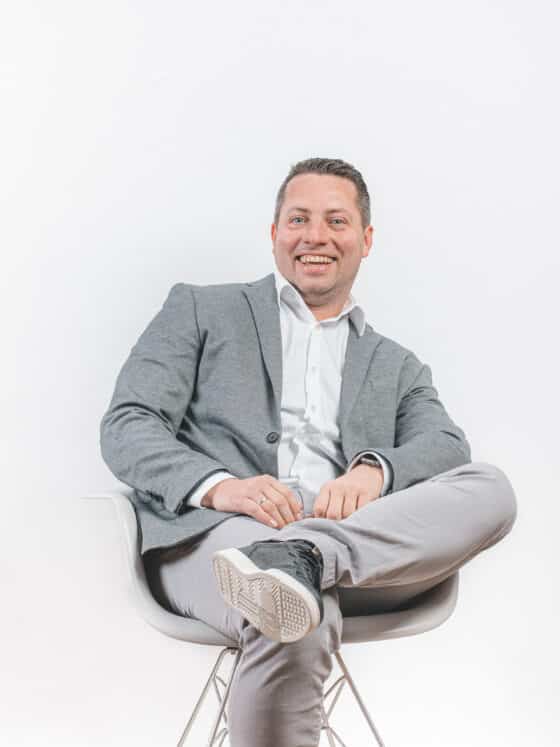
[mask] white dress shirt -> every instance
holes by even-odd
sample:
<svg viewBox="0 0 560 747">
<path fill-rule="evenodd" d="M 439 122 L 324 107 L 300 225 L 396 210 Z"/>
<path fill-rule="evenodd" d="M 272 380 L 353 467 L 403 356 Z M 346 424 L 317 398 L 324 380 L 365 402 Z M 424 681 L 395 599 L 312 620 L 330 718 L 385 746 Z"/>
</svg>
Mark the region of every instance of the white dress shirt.
<svg viewBox="0 0 560 747">
<path fill-rule="evenodd" d="M 274 272 L 279 306 L 282 342 L 282 366 L 283 370 L 281 416 L 282 434 L 278 449 L 279 481 L 288 486 L 304 505 L 304 516 L 312 515 L 314 502 L 325 482 L 351 470 L 362 455 L 375 455 L 381 464 L 383 471 L 383 496 L 390 489 L 392 481 L 392 467 L 382 456 L 373 451 L 364 451 L 357 455 L 348 467 L 342 450 L 338 425 L 338 415 L 341 385 L 350 321 L 354 324 L 359 336 L 363 335 L 366 323 L 364 311 L 350 294 L 343 309 L 338 316 L 319 321 L 315 317 L 296 288 L 287 281 L 276 268 Z M 223 479 L 235 477 L 225 470 L 210 475 L 187 499 L 187 504 L 203 508 L 201 501 L 207 491 Z"/>
</svg>

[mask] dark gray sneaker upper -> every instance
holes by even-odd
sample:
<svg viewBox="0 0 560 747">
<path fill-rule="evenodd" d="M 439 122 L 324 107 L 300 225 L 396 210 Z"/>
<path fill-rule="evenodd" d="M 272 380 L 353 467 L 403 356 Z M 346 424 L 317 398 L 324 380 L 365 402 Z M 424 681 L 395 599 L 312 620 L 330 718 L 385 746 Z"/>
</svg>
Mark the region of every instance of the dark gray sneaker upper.
<svg viewBox="0 0 560 747">
<path fill-rule="evenodd" d="M 322 555 L 313 543 L 300 539 L 279 541 L 273 540 L 258 541 L 246 546 L 237 549 L 248 557 L 256 565 L 263 570 L 274 568 L 284 571 L 301 583 L 313 594 L 318 603 L 320 611 L 320 619 L 323 620 L 323 605 L 321 593 L 321 582 L 324 565 Z"/>
</svg>

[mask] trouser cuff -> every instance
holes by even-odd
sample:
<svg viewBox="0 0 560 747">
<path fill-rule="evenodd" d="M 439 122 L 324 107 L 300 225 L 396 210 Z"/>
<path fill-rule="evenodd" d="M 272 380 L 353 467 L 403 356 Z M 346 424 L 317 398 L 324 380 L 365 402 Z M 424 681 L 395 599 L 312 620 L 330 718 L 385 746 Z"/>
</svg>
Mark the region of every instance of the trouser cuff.
<svg viewBox="0 0 560 747">
<path fill-rule="evenodd" d="M 278 537 L 270 538 L 273 541 L 282 541 L 298 539 L 306 540 L 313 543 L 319 550 L 323 558 L 323 570 L 321 582 L 321 589 L 323 590 L 334 586 L 336 582 L 336 548 L 334 540 L 319 532 L 307 531 L 303 529 L 291 528 L 282 528 Z"/>
</svg>

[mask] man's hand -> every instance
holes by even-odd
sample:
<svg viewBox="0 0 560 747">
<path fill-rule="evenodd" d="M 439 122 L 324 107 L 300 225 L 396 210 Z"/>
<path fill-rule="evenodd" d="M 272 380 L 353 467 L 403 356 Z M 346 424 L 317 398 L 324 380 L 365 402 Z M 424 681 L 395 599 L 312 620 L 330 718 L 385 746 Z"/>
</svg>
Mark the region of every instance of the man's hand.
<svg viewBox="0 0 560 747">
<path fill-rule="evenodd" d="M 362 464 L 355 467 L 349 472 L 333 480 L 327 481 L 322 487 L 314 503 L 313 514 L 315 518 L 325 518 L 339 520 L 346 518 L 368 503 L 380 497 L 383 486 L 383 473 L 382 468 Z"/>
<path fill-rule="evenodd" d="M 265 474 L 245 479 L 227 478 L 218 483 L 209 490 L 202 499 L 202 505 L 219 511 L 244 513 L 265 524 L 279 529 L 302 518 L 300 503 L 292 491 L 271 475 Z"/>
</svg>

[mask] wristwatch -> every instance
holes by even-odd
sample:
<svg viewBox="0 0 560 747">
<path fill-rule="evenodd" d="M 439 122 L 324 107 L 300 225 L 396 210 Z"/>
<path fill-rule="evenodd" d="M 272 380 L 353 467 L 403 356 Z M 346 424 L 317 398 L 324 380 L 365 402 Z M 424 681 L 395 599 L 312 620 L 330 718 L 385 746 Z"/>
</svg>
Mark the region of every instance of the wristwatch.
<svg viewBox="0 0 560 747">
<path fill-rule="evenodd" d="M 373 456 L 367 456 L 365 455 L 360 458 L 355 466 L 362 464 L 366 464 L 370 466 L 380 467 L 381 469 L 381 464 L 377 457 Z"/>
</svg>

